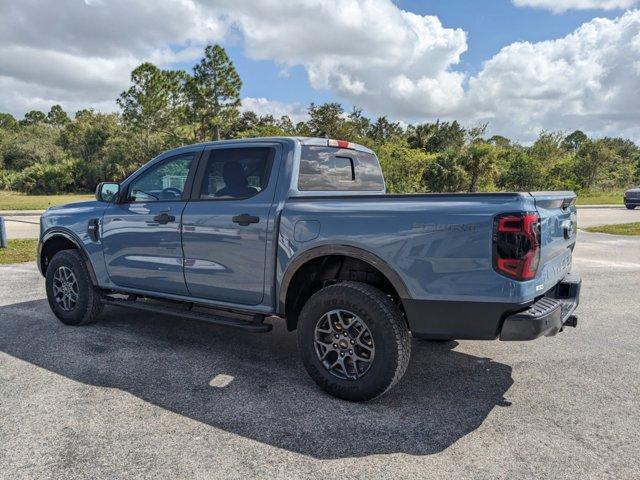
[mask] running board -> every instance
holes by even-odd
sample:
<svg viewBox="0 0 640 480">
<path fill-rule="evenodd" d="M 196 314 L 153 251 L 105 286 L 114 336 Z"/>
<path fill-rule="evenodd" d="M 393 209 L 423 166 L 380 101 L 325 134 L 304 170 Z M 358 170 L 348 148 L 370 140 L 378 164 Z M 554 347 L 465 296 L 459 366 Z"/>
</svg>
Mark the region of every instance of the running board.
<svg viewBox="0 0 640 480">
<path fill-rule="evenodd" d="M 247 331 L 253 333 L 265 333 L 272 330 L 272 325 L 263 323 L 265 316 L 260 314 L 243 316 L 245 318 L 235 318 L 195 311 L 190 308 L 178 308 L 166 303 L 152 303 L 145 301 L 138 301 L 134 295 L 131 299 L 126 299 L 106 297 L 102 297 L 102 304 L 135 309 L 153 313 L 166 314 L 193 320 L 202 321 L 221 326 Z M 232 314 L 230 311 L 230 315 L 240 316 L 237 314 Z"/>
</svg>

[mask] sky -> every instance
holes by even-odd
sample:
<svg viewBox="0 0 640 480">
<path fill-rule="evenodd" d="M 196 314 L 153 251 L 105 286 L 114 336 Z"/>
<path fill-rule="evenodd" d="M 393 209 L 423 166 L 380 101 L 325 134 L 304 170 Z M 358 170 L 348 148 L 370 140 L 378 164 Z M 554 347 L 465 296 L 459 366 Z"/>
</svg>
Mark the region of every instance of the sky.
<svg viewBox="0 0 640 480">
<path fill-rule="evenodd" d="M 489 123 L 489 132 L 528 142 L 542 130 L 584 131 L 594 136 L 623 136 L 640 141 L 640 0 L 136 0 L 0 0 L 0 110 L 20 117 L 32 108 L 46 111 L 54 104 L 60 104 L 70 112 L 89 107 L 102 111 L 117 111 L 115 99 L 129 84 L 130 71 L 145 60 L 164 68 L 192 69 L 207 43 L 221 43 L 227 50 L 243 81 L 243 107 L 262 114 L 287 115 L 301 121 L 310 102 L 338 101 L 348 109 L 357 106 L 373 117 L 385 115 L 394 121 L 413 122 L 457 119 L 467 126 Z"/>
</svg>

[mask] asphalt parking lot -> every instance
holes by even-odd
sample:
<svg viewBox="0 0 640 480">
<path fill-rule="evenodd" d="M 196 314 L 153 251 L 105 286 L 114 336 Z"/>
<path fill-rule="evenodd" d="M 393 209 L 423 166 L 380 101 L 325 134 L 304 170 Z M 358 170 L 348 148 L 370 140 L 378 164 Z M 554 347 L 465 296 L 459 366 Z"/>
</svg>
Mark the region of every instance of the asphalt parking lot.
<svg viewBox="0 0 640 480">
<path fill-rule="evenodd" d="M 295 338 L 279 323 L 269 335 L 251 335 L 191 321 L 110 308 L 98 324 L 73 329 L 57 322 L 45 304 L 43 282 L 33 265 L 25 264 L 0 267 L 0 477 L 5 478 L 437 478 L 632 479 L 640 476 L 640 314 L 639 307 L 640 239 L 580 232 L 573 267 L 584 277 L 579 327 L 529 343 L 476 342 L 466 341 L 437 344 L 414 340 L 410 370 L 389 395 L 366 404 L 349 404 L 321 393 L 307 376 L 298 359 Z"/>
</svg>

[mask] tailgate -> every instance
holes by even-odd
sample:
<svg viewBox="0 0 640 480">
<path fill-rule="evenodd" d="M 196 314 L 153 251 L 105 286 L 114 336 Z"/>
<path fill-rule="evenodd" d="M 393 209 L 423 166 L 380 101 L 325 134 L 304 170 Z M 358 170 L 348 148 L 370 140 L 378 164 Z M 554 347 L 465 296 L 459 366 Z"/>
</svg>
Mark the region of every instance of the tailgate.
<svg viewBox="0 0 640 480">
<path fill-rule="evenodd" d="M 573 192 L 532 192 L 531 194 L 534 199 L 536 208 L 541 220 L 541 254 L 540 259 L 539 278 L 543 280 L 546 288 L 550 288 L 562 279 L 571 269 L 571 254 L 576 241 L 577 223 L 576 208 L 575 203 L 577 195 Z"/>
</svg>

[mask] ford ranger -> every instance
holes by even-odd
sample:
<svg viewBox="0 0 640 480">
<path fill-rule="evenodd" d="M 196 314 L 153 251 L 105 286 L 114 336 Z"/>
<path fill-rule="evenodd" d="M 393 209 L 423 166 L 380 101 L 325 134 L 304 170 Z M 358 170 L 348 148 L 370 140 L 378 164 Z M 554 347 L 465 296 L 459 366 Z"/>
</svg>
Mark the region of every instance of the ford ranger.
<svg viewBox="0 0 640 480">
<path fill-rule="evenodd" d="M 53 207 L 42 216 L 38 260 L 51 310 L 66 325 L 84 325 L 97 319 L 104 305 L 123 306 L 150 312 L 160 312 L 253 332 L 268 332 L 279 318 L 296 333 L 302 362 L 315 383 L 334 396 L 353 401 L 369 400 L 386 392 L 402 378 L 410 358 L 411 336 L 434 341 L 457 339 L 519 341 L 554 335 L 567 326 L 575 326 L 581 280 L 570 272 L 576 236 L 575 193 L 562 192 L 387 195 L 380 165 L 373 151 L 347 141 L 312 138 L 263 138 L 214 142 L 182 147 L 159 155 L 121 183 L 102 183 L 96 189 L 96 200 Z"/>
</svg>

